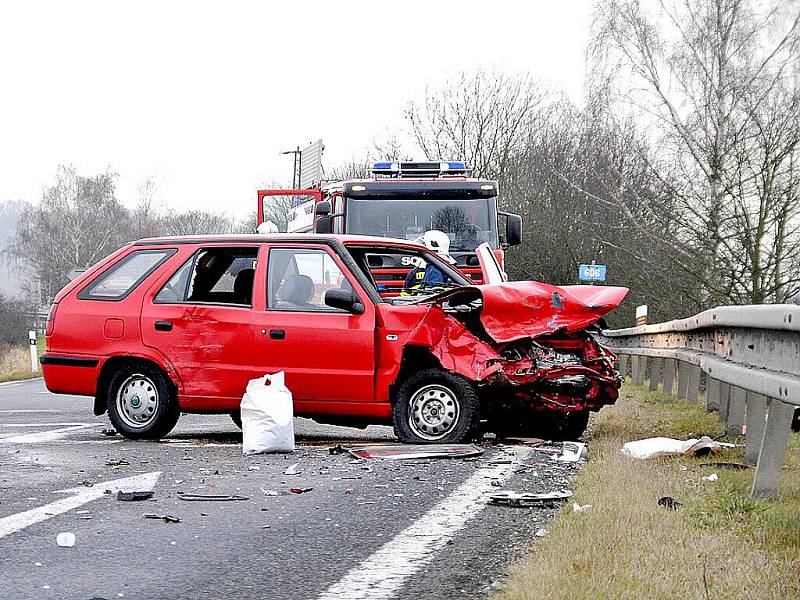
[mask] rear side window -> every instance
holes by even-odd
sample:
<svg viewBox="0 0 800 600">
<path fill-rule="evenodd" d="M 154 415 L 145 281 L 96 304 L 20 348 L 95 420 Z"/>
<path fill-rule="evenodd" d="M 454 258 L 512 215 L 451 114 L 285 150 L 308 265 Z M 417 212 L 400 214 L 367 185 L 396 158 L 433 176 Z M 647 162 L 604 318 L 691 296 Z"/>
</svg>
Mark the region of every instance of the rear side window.
<svg viewBox="0 0 800 600">
<path fill-rule="evenodd" d="M 210 303 L 215 304 L 252 305 L 252 292 L 256 266 L 258 249 L 254 247 L 236 248 L 215 247 L 198 251 L 192 258 L 179 268 L 154 298 L 154 303 Z"/>
<path fill-rule="evenodd" d="M 139 250 L 133 252 L 112 266 L 101 274 L 79 293 L 78 298 L 82 299 L 116 301 L 126 297 L 163 262 L 170 256 L 175 253 L 175 249 L 161 249 L 157 250 Z"/>
</svg>

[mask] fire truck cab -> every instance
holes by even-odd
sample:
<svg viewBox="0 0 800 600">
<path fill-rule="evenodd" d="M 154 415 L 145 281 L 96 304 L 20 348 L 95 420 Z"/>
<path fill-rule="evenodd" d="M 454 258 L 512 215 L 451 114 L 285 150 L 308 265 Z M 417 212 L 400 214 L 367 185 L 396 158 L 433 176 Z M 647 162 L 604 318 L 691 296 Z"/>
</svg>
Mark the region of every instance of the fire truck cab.
<svg viewBox="0 0 800 600">
<path fill-rule="evenodd" d="M 376 162 L 371 167 L 372 178 L 347 180 L 296 190 L 259 190 L 258 195 L 258 221 L 261 232 L 273 226 L 265 221 L 265 207 L 278 196 L 291 199 L 286 228 L 289 233 L 313 232 L 318 233 L 359 234 L 417 241 L 427 230 L 440 230 L 450 237 L 450 253 L 459 269 L 476 283 L 482 283 L 481 271 L 475 249 L 482 243 L 488 243 L 503 266 L 504 248 L 522 243 L 522 219 L 517 215 L 497 210 L 498 182 L 491 180 L 470 178 L 465 163 L 454 161 L 430 162 Z M 381 257 L 381 264 L 370 265 L 382 292 L 387 295 L 396 295 L 402 288 L 411 265 L 393 263 L 393 256 Z M 501 219 L 505 221 L 502 231 L 497 224 Z"/>
</svg>

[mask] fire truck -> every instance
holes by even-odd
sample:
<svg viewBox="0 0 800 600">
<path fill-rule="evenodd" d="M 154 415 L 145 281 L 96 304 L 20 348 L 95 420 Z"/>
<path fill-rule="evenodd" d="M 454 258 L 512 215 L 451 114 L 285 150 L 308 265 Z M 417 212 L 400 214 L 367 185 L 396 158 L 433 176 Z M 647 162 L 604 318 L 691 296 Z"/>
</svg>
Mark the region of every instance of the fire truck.
<svg viewBox="0 0 800 600">
<path fill-rule="evenodd" d="M 360 234 L 410 240 L 415 240 L 431 229 L 443 231 L 450 239 L 450 253 L 459 269 L 476 283 L 482 283 L 481 271 L 475 248 L 486 242 L 494 251 L 500 265 L 504 265 L 504 249 L 522 242 L 522 221 L 519 215 L 500 211 L 497 205 L 498 183 L 492 180 L 471 178 L 464 162 L 453 161 L 415 162 L 386 162 L 372 163 L 372 178 L 341 181 L 314 185 L 306 189 L 267 189 L 258 191 L 258 222 L 260 231 L 265 231 L 265 207 L 277 197 L 289 198 L 290 202 L 286 231 L 290 233 L 310 232 L 319 233 Z M 398 295 L 413 264 L 396 264 L 396 257 L 373 257 L 372 272 L 380 289 L 387 295 Z"/>
</svg>

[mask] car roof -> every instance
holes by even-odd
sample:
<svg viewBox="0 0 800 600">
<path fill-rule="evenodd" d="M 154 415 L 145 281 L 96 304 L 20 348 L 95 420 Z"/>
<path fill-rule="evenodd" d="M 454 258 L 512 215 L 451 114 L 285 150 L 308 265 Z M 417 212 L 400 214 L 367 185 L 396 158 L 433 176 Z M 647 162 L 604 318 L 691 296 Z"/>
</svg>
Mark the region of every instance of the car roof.
<svg viewBox="0 0 800 600">
<path fill-rule="evenodd" d="M 181 244 L 232 243 L 259 243 L 282 242 L 309 243 L 328 243 L 336 241 L 346 244 L 421 246 L 415 242 L 407 240 L 375 236 L 343 234 L 313 234 L 309 233 L 299 234 L 248 234 L 204 235 L 167 236 L 145 238 L 132 243 L 136 246 L 157 246 Z"/>
</svg>

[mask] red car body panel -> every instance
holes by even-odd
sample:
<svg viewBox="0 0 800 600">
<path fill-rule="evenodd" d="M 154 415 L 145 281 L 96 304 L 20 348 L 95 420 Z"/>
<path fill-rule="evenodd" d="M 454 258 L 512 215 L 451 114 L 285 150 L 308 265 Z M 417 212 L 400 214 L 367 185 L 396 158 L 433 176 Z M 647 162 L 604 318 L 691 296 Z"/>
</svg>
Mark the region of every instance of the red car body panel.
<svg viewBox="0 0 800 600">
<path fill-rule="evenodd" d="M 366 278 L 354 275 L 352 258 L 340 255 L 348 245 L 422 249 L 405 241 L 357 236 L 251 236 L 156 239 L 126 246 L 88 270 L 56 295 L 58 307 L 43 359 L 43 372 L 48 389 L 58 393 L 98 395 L 98 381 L 108 361 L 129 357 L 148 360 L 161 368 L 175 385 L 181 410 L 193 412 L 226 412 L 237 409 L 247 381 L 269 372 L 284 371 L 299 415 L 335 415 L 378 422 L 390 419 L 392 395 L 409 349 L 424 349 L 445 369 L 460 374 L 480 388 L 498 387 L 525 401 L 542 400 L 547 407 L 570 411 L 614 402 L 619 384 L 612 364 L 613 356 L 594 342 L 584 329 L 622 302 L 626 288 L 582 286 L 558 287 L 533 281 L 460 287 L 416 303 L 398 304 L 378 300 L 378 293 L 365 287 Z M 327 251 L 365 308 L 362 313 L 285 311 L 267 308 L 267 268 L 270 250 L 288 247 Z M 192 303 L 157 304 L 153 301 L 166 282 L 199 249 L 217 246 L 258 249 L 251 307 Z M 168 249 L 173 253 L 119 302 L 77 298 L 79 293 L 103 271 L 135 250 Z M 548 389 L 571 377 L 583 377 L 592 383 L 582 400 L 567 397 L 558 389 Z M 580 365 L 575 361 L 540 367 L 558 353 L 581 355 Z M 158 330 L 156 321 L 170 321 L 170 331 Z M 470 310 L 453 310 L 454 306 L 471 304 Z M 272 339 L 275 331 L 283 332 L 281 339 Z"/>
</svg>

